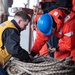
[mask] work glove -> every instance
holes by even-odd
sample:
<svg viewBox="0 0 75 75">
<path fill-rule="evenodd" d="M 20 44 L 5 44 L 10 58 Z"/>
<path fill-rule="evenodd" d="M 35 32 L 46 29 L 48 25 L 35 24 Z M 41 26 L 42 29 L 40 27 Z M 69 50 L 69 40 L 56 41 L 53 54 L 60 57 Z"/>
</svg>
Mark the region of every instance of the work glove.
<svg viewBox="0 0 75 75">
<path fill-rule="evenodd" d="M 27 61 L 31 63 L 32 62 L 34 57 L 31 55 L 29 55 L 30 59 Z"/>
<path fill-rule="evenodd" d="M 37 54 L 35 52 L 31 51 L 30 55 L 29 55 L 31 63 L 34 59 L 34 58 Z"/>
<path fill-rule="evenodd" d="M 35 52 L 31 51 L 30 55 L 33 57 L 37 55 Z"/>
<path fill-rule="evenodd" d="M 29 54 L 29 59 L 27 60 L 20 60 L 20 61 L 28 63 L 31 63 L 33 61 L 33 57 L 30 55 Z"/>
</svg>

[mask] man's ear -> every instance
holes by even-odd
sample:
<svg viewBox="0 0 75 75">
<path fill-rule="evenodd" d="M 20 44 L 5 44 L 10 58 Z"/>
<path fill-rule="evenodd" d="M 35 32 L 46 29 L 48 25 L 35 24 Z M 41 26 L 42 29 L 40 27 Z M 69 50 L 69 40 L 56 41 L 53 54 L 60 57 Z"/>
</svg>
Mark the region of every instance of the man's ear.
<svg viewBox="0 0 75 75">
<path fill-rule="evenodd" d="M 20 24 L 21 20 L 20 18 L 18 21 L 18 24 Z"/>
</svg>

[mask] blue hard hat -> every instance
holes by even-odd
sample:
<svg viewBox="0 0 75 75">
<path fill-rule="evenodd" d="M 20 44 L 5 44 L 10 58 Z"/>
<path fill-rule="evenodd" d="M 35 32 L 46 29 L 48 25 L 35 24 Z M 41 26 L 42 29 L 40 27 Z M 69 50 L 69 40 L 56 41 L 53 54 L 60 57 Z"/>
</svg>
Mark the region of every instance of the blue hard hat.
<svg viewBox="0 0 75 75">
<path fill-rule="evenodd" d="M 39 19 L 37 24 L 38 28 L 43 34 L 47 36 L 51 34 L 52 32 L 53 20 L 50 14 L 46 13 L 47 14 L 42 15 Z"/>
</svg>

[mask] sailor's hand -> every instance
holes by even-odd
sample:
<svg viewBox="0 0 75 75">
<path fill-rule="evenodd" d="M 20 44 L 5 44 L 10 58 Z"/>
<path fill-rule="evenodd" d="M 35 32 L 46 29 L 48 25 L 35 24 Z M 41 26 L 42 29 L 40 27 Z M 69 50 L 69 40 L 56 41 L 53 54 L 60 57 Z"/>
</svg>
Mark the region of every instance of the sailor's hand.
<svg viewBox="0 0 75 75">
<path fill-rule="evenodd" d="M 55 52 L 56 50 L 56 48 L 50 48 L 52 47 L 49 48 L 50 52 Z"/>
<path fill-rule="evenodd" d="M 34 29 L 35 31 L 37 26 L 36 25 L 31 25 L 32 32 Z"/>
</svg>

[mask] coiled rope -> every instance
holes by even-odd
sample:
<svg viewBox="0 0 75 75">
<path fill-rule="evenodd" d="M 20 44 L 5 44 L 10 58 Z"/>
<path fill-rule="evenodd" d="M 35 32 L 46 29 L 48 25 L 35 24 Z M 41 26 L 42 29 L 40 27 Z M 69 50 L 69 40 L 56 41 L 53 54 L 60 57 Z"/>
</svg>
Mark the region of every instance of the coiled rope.
<svg viewBox="0 0 75 75">
<path fill-rule="evenodd" d="M 49 57 L 50 58 L 46 57 L 41 57 L 41 58 L 34 60 L 33 59 L 33 63 L 27 63 L 16 60 L 15 59 L 11 61 L 12 62 L 8 65 L 7 70 L 8 75 L 75 75 L 74 69 L 75 71 L 75 63 L 70 59 L 73 57 L 64 58 L 66 59 L 59 60 Z"/>
</svg>

